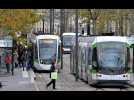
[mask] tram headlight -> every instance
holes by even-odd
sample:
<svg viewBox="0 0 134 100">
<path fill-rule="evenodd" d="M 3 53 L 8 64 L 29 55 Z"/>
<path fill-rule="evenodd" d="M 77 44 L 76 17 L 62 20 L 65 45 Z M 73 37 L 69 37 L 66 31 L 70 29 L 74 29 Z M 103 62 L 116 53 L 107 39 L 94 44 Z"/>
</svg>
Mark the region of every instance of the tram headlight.
<svg viewBox="0 0 134 100">
<path fill-rule="evenodd" d="M 128 77 L 128 75 L 123 75 L 123 77 Z"/>
</svg>

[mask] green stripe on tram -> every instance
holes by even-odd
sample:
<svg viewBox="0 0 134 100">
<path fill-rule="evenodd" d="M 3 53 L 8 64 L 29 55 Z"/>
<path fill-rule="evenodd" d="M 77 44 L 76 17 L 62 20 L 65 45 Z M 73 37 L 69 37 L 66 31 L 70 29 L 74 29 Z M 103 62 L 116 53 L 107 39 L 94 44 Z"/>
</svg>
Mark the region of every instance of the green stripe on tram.
<svg viewBox="0 0 134 100">
<path fill-rule="evenodd" d="M 127 43 L 126 46 L 126 47 L 131 48 L 131 44 Z"/>
<path fill-rule="evenodd" d="M 92 48 L 95 48 L 96 47 L 96 43 L 92 43 Z"/>
<path fill-rule="evenodd" d="M 96 71 L 95 69 L 91 69 L 90 71 L 89 69 L 89 73 L 94 73 L 95 75 Z"/>
<path fill-rule="evenodd" d="M 130 68 L 128 71 L 128 73 L 133 73 L 133 70 Z"/>
<path fill-rule="evenodd" d="M 36 60 L 34 60 L 35 63 L 39 63 L 38 62 L 37 58 Z"/>
</svg>

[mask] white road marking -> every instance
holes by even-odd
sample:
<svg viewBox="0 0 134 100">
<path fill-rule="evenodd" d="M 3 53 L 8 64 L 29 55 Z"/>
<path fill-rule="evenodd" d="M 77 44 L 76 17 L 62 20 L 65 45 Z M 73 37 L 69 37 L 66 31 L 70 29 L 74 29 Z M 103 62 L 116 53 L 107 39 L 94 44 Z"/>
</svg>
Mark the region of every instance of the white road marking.
<svg viewBox="0 0 134 100">
<path fill-rule="evenodd" d="M 33 83 L 36 90 L 37 91 L 39 91 L 39 89 L 35 81 L 34 80 L 35 76 L 36 77 L 33 71 L 30 71 L 30 76 L 31 80 L 30 78 L 31 83 Z"/>
<path fill-rule="evenodd" d="M 23 78 L 28 78 L 29 76 L 28 77 L 28 72 L 26 71 L 22 71 L 22 74 Z"/>
</svg>

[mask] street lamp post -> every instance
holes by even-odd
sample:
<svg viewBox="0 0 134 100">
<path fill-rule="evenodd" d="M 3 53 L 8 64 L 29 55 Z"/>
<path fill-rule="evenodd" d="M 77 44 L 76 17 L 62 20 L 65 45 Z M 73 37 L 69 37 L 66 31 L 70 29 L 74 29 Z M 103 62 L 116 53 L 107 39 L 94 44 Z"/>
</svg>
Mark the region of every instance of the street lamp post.
<svg viewBox="0 0 134 100">
<path fill-rule="evenodd" d="M 44 16 L 42 20 L 43 22 L 43 35 L 45 33 L 44 30 Z"/>
<path fill-rule="evenodd" d="M 52 34 L 52 9 L 50 9 L 50 34 Z"/>
<path fill-rule="evenodd" d="M 76 81 L 78 81 L 78 9 L 76 9 L 75 14 L 76 12 L 75 21 L 75 26 L 76 38 L 76 42 L 75 40 L 76 44 L 76 58 L 75 56 L 76 62 Z"/>
<path fill-rule="evenodd" d="M 62 49 L 63 47 L 63 39 L 62 34 L 64 31 L 64 9 L 61 9 L 60 12 L 60 32 L 61 44 Z M 63 69 L 63 54 L 61 54 L 61 69 Z"/>
<path fill-rule="evenodd" d="M 54 9 L 50 9 L 50 34 L 53 34 L 54 32 Z"/>
<path fill-rule="evenodd" d="M 53 31 L 52 31 L 54 35 L 54 10 L 53 8 L 52 11 L 52 29 Z"/>
</svg>

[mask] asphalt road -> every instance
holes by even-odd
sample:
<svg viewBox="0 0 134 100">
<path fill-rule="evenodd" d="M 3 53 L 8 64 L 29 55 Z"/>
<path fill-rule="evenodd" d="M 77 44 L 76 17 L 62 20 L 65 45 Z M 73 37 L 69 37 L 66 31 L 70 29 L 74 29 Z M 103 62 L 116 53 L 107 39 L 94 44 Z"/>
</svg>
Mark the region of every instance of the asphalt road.
<svg viewBox="0 0 134 100">
<path fill-rule="evenodd" d="M 81 80 L 78 80 L 76 83 L 75 78 L 71 73 L 70 75 L 70 56 L 71 55 L 67 54 L 63 56 L 63 69 L 59 75 L 59 77 L 56 83 L 56 88 L 58 89 L 54 90 L 52 88 L 52 86 L 47 89 L 46 87 L 45 87 L 48 82 L 50 81 L 49 76 L 49 74 L 37 74 L 36 77 L 37 75 L 37 80 L 34 81 L 34 84 L 36 88 L 36 91 L 130 91 L 134 91 L 134 88 L 131 86 L 126 85 L 125 87 L 94 87 L 89 85 Z"/>
</svg>

